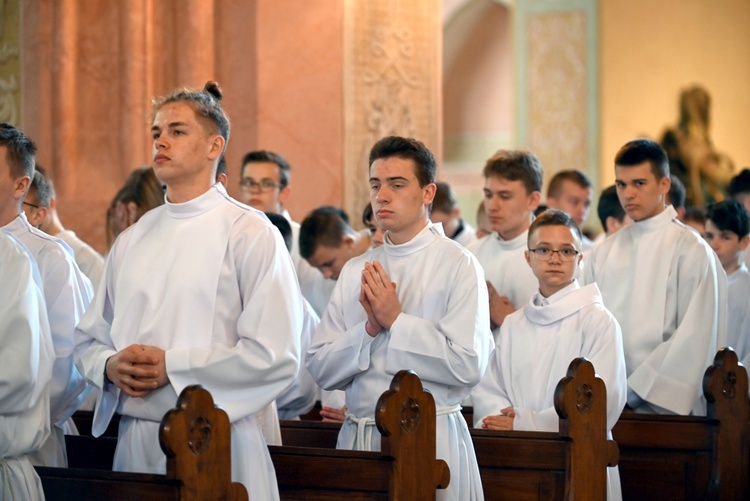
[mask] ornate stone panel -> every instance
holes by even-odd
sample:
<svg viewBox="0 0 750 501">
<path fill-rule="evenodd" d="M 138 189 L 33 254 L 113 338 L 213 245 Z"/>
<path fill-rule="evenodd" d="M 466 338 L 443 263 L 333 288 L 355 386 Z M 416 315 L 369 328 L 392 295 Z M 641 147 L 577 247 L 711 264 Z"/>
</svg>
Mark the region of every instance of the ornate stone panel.
<svg viewBox="0 0 750 501">
<path fill-rule="evenodd" d="M 440 158 L 439 143 L 441 119 L 440 100 L 441 71 L 440 66 L 440 3 L 436 0 L 374 0 L 365 2 L 345 2 L 344 29 L 344 164 L 343 169 L 344 209 L 356 220 L 369 199 L 368 188 L 368 157 L 370 148 L 378 139 L 390 135 L 402 135 L 416 138 L 422 141 Z"/>
<path fill-rule="evenodd" d="M 0 122 L 10 122 L 20 127 L 21 115 L 20 111 L 21 95 L 21 53 L 20 49 L 21 33 L 21 9 L 20 0 L 0 0 Z"/>
</svg>

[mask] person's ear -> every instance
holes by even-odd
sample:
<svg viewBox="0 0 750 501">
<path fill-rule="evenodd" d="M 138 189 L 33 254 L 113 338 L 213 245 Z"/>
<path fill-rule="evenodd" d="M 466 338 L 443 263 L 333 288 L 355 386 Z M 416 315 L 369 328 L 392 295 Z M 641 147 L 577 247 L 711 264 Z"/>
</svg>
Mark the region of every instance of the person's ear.
<svg viewBox="0 0 750 501">
<path fill-rule="evenodd" d="M 342 238 L 343 245 L 350 249 L 352 249 L 354 246 L 356 242 L 355 242 L 354 238 L 349 235 L 347 235 Z"/>
<path fill-rule="evenodd" d="M 525 251 L 524 249 L 524 256 L 526 261 L 529 266 L 531 266 L 530 252 L 527 248 Z"/>
<path fill-rule="evenodd" d="M 278 197 L 279 202 L 283 205 L 287 199 L 288 199 L 291 194 L 291 187 L 288 185 L 281 189 L 280 189 Z"/>
<path fill-rule="evenodd" d="M 227 187 L 228 177 L 227 179 L 227 174 L 223 173 L 222 173 L 217 176 L 217 182 L 221 183 L 224 187 L 225 188 Z"/>
<path fill-rule="evenodd" d="M 29 176 L 21 176 L 14 179 L 13 184 L 14 182 L 13 196 L 11 197 L 15 200 L 23 200 L 27 193 L 30 187 L 31 179 Z"/>
<path fill-rule="evenodd" d="M 528 207 L 531 212 L 535 211 L 538 207 L 540 203 L 541 199 L 541 194 L 539 191 L 535 191 L 530 194 Z"/>
<path fill-rule="evenodd" d="M 209 152 L 208 156 L 210 160 L 215 160 L 220 157 L 224 150 L 225 140 L 222 135 L 214 135 L 210 145 Z"/>
<path fill-rule="evenodd" d="M 433 202 L 436 191 L 436 183 L 429 183 L 423 187 L 423 203 L 428 206 Z"/>
<path fill-rule="evenodd" d="M 750 243 L 750 235 L 746 235 L 741 239 L 739 241 L 739 245 L 741 250 L 743 251 L 747 248 L 749 243 Z"/>
</svg>

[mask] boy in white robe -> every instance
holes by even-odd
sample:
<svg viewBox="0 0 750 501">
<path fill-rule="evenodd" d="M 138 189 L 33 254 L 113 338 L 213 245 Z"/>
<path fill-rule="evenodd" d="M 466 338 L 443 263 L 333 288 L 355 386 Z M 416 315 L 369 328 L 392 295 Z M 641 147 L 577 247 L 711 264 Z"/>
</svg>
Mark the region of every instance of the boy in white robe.
<svg viewBox="0 0 750 501">
<path fill-rule="evenodd" d="M 585 357 L 592 362 L 597 374 L 605 382 L 607 395 L 607 432 L 609 438 L 625 404 L 627 389 L 625 365 L 620 326 L 604 305 L 596 283 L 580 287 L 575 276 L 581 257 L 581 231 L 568 213 L 548 209 L 531 224 L 525 258 L 538 280 L 539 290 L 525 307 L 507 317 L 500 330 L 499 339 L 485 376 L 472 393 L 476 428 L 496 430 L 559 431 L 559 418 L 554 408 L 554 394 L 558 383 L 566 375 L 569 364 L 574 358 Z M 617 468 L 608 468 L 608 500 L 621 499 L 619 476 Z"/>
<path fill-rule="evenodd" d="M 340 431 L 337 448 L 379 451 L 380 437 L 374 424 L 375 406 L 381 394 L 388 389 L 393 376 L 401 369 L 413 369 L 436 400 L 437 411 L 437 457 L 447 462 L 451 472 L 449 489 L 438 491 L 438 500 L 483 500 L 482 485 L 469 431 L 460 413 L 460 404 L 482 377 L 493 346 L 487 304 L 487 290 L 481 268 L 475 258 L 460 245 L 444 236 L 440 227 L 432 225 L 428 219 L 429 207 L 434 195 L 435 160 L 430 151 L 417 140 L 388 136 L 375 144 L 370 155 L 370 197 L 375 215 L 386 232 L 384 245 L 352 259 L 343 268 L 330 302 L 308 352 L 307 366 L 319 385 L 325 389 L 342 389 L 346 391 L 347 418 Z"/>
<path fill-rule="evenodd" d="M 560 170 L 552 177 L 547 188 L 547 208 L 565 211 L 574 219 L 579 228 L 583 229 L 585 225 L 591 205 L 593 192 L 592 183 L 586 175 L 579 170 Z M 594 246 L 593 241 L 582 235 L 582 249 L 584 253 Z"/>
<path fill-rule="evenodd" d="M 46 234 L 29 224 L 23 209 L 29 205 L 24 200 L 35 173 L 35 145 L 22 131 L 9 124 L 0 124 L 0 177 L 7 178 L 0 193 L 3 201 L 0 205 L 0 226 L 22 243 L 34 260 L 41 280 L 40 285 L 45 298 L 45 306 L 55 352 L 54 369 L 50 391 L 50 404 L 52 432 L 43 446 L 32 454 L 32 462 L 38 466 L 67 467 L 67 458 L 64 439 L 64 430 L 75 429 L 71 417 L 83 402 L 87 394 L 85 380 L 75 367 L 73 357 L 74 331 L 91 299 L 92 285 L 75 264 L 71 249 L 59 240 Z"/>
<path fill-rule="evenodd" d="M 40 479 L 31 463 L 29 455 L 39 450 L 50 434 L 50 412 L 49 385 L 54 359 L 54 352 L 42 293 L 34 277 L 34 263 L 24 247 L 4 230 L 0 230 L 0 336 L 0 432 L 0 500 L 6 501 L 25 500 L 44 500 L 44 495 Z M 5 159 L 5 153 L 0 147 L 0 155 Z"/>
<path fill-rule="evenodd" d="M 745 209 L 746 213 L 750 214 L 750 168 L 745 168 L 730 181 L 728 188 L 728 194 L 735 200 L 742 204 Z M 750 245 L 741 252 L 740 259 L 740 263 L 744 263 L 746 266 L 750 266 Z"/>
<path fill-rule="evenodd" d="M 430 215 L 430 221 L 434 223 L 442 223 L 445 235 L 466 247 L 477 240 L 476 229 L 461 218 L 461 211 L 454 191 L 450 185 L 444 182 L 436 183 L 437 189 Z"/>
<path fill-rule="evenodd" d="M 526 151 L 501 150 L 486 163 L 483 173 L 485 179 L 484 194 L 484 205 L 488 220 L 493 230 L 492 234 L 473 243 L 468 248 L 477 258 L 484 270 L 489 291 L 490 316 L 493 330 L 501 325 L 505 317 L 526 303 L 536 291 L 537 282 L 533 274 L 524 261 L 523 253 L 526 246 L 528 229 L 533 219 L 533 213 L 539 204 L 543 180 L 543 171 L 540 162 L 533 153 Z"/>
<path fill-rule="evenodd" d="M 737 354 L 739 360 L 746 368 L 750 367 L 750 274 L 745 263 L 740 263 L 740 256 L 750 242 L 750 217 L 741 204 L 735 200 L 729 199 L 707 207 L 706 240 L 716 253 L 728 278 L 728 292 L 727 341 Z"/>
<path fill-rule="evenodd" d="M 240 182 L 241 194 L 241 201 L 261 211 L 277 213 L 287 218 L 292 228 L 292 244 L 291 255 L 302 293 L 320 317 L 323 314 L 336 281 L 328 279 L 301 257 L 299 247 L 300 224 L 292 220 L 284 205 L 291 195 L 291 166 L 281 154 L 266 150 L 256 150 L 248 153 L 243 157 Z"/>
<path fill-rule="evenodd" d="M 166 204 L 148 212 L 119 236 L 108 255 L 102 285 L 76 332 L 76 359 L 84 374 L 98 392 L 92 431 L 94 437 L 102 434 L 116 410 L 122 415 L 114 464 L 114 470 L 165 474 L 166 461 L 158 440 L 159 423 L 165 413 L 174 406 L 179 393 L 188 385 L 200 383 L 212 393 L 215 402 L 227 412 L 231 424 L 232 480 L 244 483 L 252 499 L 279 499 L 274 469 L 256 416 L 290 384 L 298 372 L 301 320 L 301 296 L 290 258 L 278 232 L 262 214 L 230 198 L 221 184 L 215 182 L 217 164 L 229 139 L 229 121 L 220 105 L 221 93 L 216 83 L 210 82 L 200 91 L 181 89 L 155 102 L 152 128 L 154 172 L 166 188 Z"/>
<path fill-rule="evenodd" d="M 338 212 L 324 207 L 313 211 L 305 218 L 300 226 L 298 243 L 300 255 L 307 261 L 309 265 L 315 268 L 328 280 L 338 281 L 341 270 L 348 261 L 354 257 L 359 256 L 371 248 L 372 240 L 370 230 L 355 231 L 341 216 Z M 345 397 L 342 391 L 336 390 L 332 391 L 320 390 L 321 409 L 320 414 L 324 422 L 344 422 L 347 409 L 345 405 Z"/>
<path fill-rule="evenodd" d="M 621 325 L 628 378 L 628 405 L 637 412 L 705 415 L 705 401 L 702 397 L 702 379 L 716 352 L 726 341 L 726 276 L 717 258 L 702 238 L 676 219 L 676 211 L 664 203 L 670 185 L 669 166 L 666 154 L 657 143 L 643 138 L 626 143 L 615 157 L 616 188 L 619 199 L 632 223 L 606 239 L 593 250 L 584 267 L 584 283 L 596 282 L 607 306 Z"/>
</svg>

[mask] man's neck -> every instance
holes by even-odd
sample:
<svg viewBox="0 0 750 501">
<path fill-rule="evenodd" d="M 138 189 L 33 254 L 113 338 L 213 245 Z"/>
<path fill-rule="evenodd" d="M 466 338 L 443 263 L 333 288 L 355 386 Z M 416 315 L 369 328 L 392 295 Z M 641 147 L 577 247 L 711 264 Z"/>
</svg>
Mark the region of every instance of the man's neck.
<svg viewBox="0 0 750 501">
<path fill-rule="evenodd" d="M 20 214 L 22 210 L 20 201 L 17 203 L 14 202 L 4 209 L 0 214 L 0 227 L 4 227 L 13 221 Z"/>
<path fill-rule="evenodd" d="M 724 268 L 726 275 L 728 276 L 732 274 L 737 271 L 740 267 L 739 262 L 739 256 L 737 256 L 737 258 L 730 263 L 725 267 Z"/>
<path fill-rule="evenodd" d="M 171 203 L 176 204 L 188 202 L 206 193 L 211 188 L 211 184 L 206 185 L 201 183 L 202 184 L 188 184 L 184 185 L 178 184 L 167 185 L 167 192 L 166 190 L 167 200 Z"/>
<path fill-rule="evenodd" d="M 61 223 L 58 216 L 56 212 L 51 210 L 50 214 L 41 225 L 40 229 L 46 233 L 54 236 L 66 230 Z"/>
<path fill-rule="evenodd" d="M 505 241 L 509 241 L 514 239 L 521 235 L 528 230 L 531 224 L 531 216 L 529 213 L 528 220 L 525 224 L 515 228 L 509 230 L 504 232 L 498 232 L 499 237 Z"/>
</svg>

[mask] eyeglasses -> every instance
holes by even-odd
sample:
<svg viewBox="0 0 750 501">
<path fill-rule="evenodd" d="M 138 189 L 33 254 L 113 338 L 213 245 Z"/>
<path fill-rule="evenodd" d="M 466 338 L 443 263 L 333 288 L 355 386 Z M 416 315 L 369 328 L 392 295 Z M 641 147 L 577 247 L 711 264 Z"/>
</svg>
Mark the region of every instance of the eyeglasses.
<svg viewBox="0 0 750 501">
<path fill-rule="evenodd" d="M 276 182 L 271 179 L 267 178 L 257 181 L 251 178 L 241 178 L 240 183 L 241 187 L 248 189 L 258 188 L 262 191 L 270 191 L 276 188 L 283 188 L 282 184 Z"/>
<path fill-rule="evenodd" d="M 549 261 L 552 257 L 554 253 L 557 253 L 561 261 L 566 262 L 573 261 L 581 252 L 577 250 L 569 248 L 559 249 L 552 249 L 542 247 L 534 249 L 528 249 L 535 257 L 538 261 Z"/>
<path fill-rule="evenodd" d="M 37 205 L 24 201 L 21 203 L 27 205 L 36 209 L 39 209 L 40 207 L 40 205 Z"/>
</svg>

